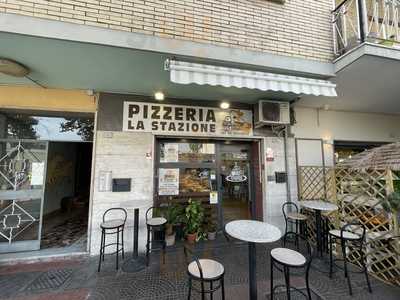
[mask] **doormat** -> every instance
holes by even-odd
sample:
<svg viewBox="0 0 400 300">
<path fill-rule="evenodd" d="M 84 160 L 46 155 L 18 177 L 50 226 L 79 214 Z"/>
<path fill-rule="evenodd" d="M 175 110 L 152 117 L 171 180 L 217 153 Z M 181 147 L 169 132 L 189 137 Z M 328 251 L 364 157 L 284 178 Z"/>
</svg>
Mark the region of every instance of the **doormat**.
<svg viewBox="0 0 400 300">
<path fill-rule="evenodd" d="M 274 293 L 274 300 L 287 300 L 286 289 L 287 288 L 283 287 L 281 288 L 277 288 Z M 304 300 L 305 296 L 298 291 L 291 289 L 290 291 L 290 295 L 292 300 Z M 312 288 L 310 288 L 311 292 L 311 298 L 314 300 L 322 300 L 325 298 L 323 298 L 315 292 L 314 292 Z M 307 292 L 306 288 L 299 288 L 306 296 Z M 267 293 L 266 298 L 266 299 L 270 300 L 271 299 L 271 295 Z"/>
<path fill-rule="evenodd" d="M 61 287 L 70 277 L 73 271 L 72 269 L 63 269 L 61 270 L 51 270 L 44 273 L 34 280 L 26 289 L 28 291 L 35 291 L 51 289 L 57 289 Z"/>
<path fill-rule="evenodd" d="M 87 215 L 83 214 L 78 215 L 74 216 L 62 223 L 52 228 L 47 232 L 42 235 L 41 244 L 41 249 L 66 247 L 71 245 L 78 241 L 79 239 L 87 233 L 87 225 L 88 219 Z"/>
</svg>

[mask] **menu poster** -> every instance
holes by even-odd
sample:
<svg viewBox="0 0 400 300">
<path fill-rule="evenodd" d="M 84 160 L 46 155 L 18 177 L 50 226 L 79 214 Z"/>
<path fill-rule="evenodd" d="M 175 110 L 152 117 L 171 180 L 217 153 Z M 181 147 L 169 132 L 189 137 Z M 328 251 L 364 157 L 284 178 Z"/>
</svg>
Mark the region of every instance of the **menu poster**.
<svg viewBox="0 0 400 300">
<path fill-rule="evenodd" d="M 164 146 L 164 155 L 161 159 L 161 162 L 166 162 L 164 163 L 171 162 L 178 162 L 179 148 L 179 144 L 175 143 L 165 143 Z"/>
<path fill-rule="evenodd" d="M 159 180 L 158 193 L 160 196 L 163 195 L 178 195 L 179 193 L 179 170 L 178 168 L 170 169 L 160 168 L 159 171 Z"/>
</svg>

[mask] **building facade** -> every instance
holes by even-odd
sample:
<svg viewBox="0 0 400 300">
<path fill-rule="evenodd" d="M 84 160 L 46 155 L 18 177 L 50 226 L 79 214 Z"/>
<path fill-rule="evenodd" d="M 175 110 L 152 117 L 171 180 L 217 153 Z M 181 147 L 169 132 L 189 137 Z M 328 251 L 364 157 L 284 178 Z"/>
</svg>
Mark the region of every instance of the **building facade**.
<svg viewBox="0 0 400 300">
<path fill-rule="evenodd" d="M 100 225 L 104 211 L 112 207 L 123 207 L 129 212 L 125 236 L 128 250 L 132 248 L 133 212 L 136 207 L 140 209 L 139 247 L 143 250 L 145 235 L 144 219 L 147 208 L 171 202 L 183 203 L 190 198 L 201 200 L 206 208 L 211 222 L 221 227 L 233 218 L 254 218 L 282 226 L 281 204 L 298 199 L 297 172 L 299 166 L 331 166 L 346 153 L 399 139 L 399 106 L 396 99 L 395 67 L 399 56 L 395 47 L 396 39 L 391 37 L 391 45 L 364 38 L 358 31 L 353 39 L 340 40 L 349 29 L 344 26 L 350 19 L 339 12 L 356 1 L 346 1 L 336 7 L 334 1 L 267 0 L 245 1 L 107 0 L 76 0 L 32 1 L 5 0 L 0 2 L 0 59 L 19 63 L 29 72 L 23 76 L 10 76 L 0 70 L 0 109 L 6 116 L 4 142 L 26 139 L 19 130 L 12 136 L 14 115 L 48 118 L 64 118 L 63 126 L 80 137 L 92 129 L 93 135 L 84 140 L 93 145 L 90 160 L 89 174 L 78 172 L 85 167 L 75 164 L 74 169 L 79 178 L 91 177 L 87 184 L 90 188 L 87 202 L 79 203 L 84 192 L 75 179 L 74 189 L 62 193 L 60 186 L 68 186 L 67 176 L 57 171 L 55 158 L 43 158 L 48 175 L 42 175 L 42 206 L 46 207 L 46 191 L 53 190 L 52 197 L 61 202 L 54 211 L 87 208 L 87 243 L 83 249 L 93 255 L 98 254 L 100 242 Z M 281 124 L 258 126 L 257 109 L 260 100 L 278 101 L 290 105 L 290 120 Z M 41 132 L 33 138 L 48 143 L 46 150 L 51 148 L 51 143 L 75 141 L 75 136 L 46 135 Z M 4 187 L 14 193 L 3 194 L 4 209 L 19 202 L 22 187 Z M 9 245 L 22 241 L 12 239 L 9 231 L 4 233 L 3 252 L 21 251 L 25 245 L 13 247 Z M 360 1 L 362 5 L 348 15 L 369 16 L 369 1 Z M 33 216 L 33 223 L 51 219 L 52 213 L 45 217 L 41 208 L 39 215 Z M 83 146 L 78 146 L 77 154 L 89 161 Z M 43 228 L 44 234 L 56 226 L 48 225 Z M 220 108 L 222 102 L 229 103 L 229 108 Z M 363 22 L 352 22 L 363 29 Z M 7 145 L 4 151 L 12 151 L 13 147 Z"/>
</svg>

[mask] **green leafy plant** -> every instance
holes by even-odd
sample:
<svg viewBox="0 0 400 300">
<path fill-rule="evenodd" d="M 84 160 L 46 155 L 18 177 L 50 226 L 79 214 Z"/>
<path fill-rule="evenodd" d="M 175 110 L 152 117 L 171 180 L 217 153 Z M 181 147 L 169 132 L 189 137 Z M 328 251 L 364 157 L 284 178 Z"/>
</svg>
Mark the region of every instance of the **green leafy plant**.
<svg viewBox="0 0 400 300">
<path fill-rule="evenodd" d="M 386 212 L 394 214 L 393 215 L 394 229 L 396 233 L 396 235 L 399 229 L 398 219 L 398 215 L 400 211 L 400 193 L 398 192 L 394 192 L 390 194 L 381 202 L 383 208 Z"/>
<path fill-rule="evenodd" d="M 204 209 L 199 201 L 193 201 L 189 198 L 188 204 L 185 209 L 185 230 L 186 234 L 194 234 L 199 232 L 204 218 Z"/>
<path fill-rule="evenodd" d="M 167 221 L 166 230 L 168 235 L 169 235 L 173 234 L 173 226 L 181 222 L 182 222 L 183 217 L 184 213 L 184 207 L 178 204 L 171 204 L 165 209 L 164 213 L 164 217 L 165 217 Z"/>
<path fill-rule="evenodd" d="M 394 213 L 399 211 L 400 209 L 400 193 L 396 192 L 392 192 L 394 193 L 389 194 L 381 203 L 384 210 L 389 213 Z"/>
</svg>

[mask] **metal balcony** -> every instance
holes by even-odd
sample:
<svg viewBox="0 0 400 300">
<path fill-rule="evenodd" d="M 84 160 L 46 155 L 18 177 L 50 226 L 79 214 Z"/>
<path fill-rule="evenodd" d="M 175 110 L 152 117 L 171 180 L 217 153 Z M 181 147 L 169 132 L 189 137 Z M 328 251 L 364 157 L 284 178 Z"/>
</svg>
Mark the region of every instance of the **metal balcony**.
<svg viewBox="0 0 400 300">
<path fill-rule="evenodd" d="M 335 9 L 332 13 L 334 38 L 334 49 L 336 57 L 339 57 L 360 45 L 364 43 L 379 45 L 387 47 L 400 49 L 400 25 L 399 21 L 400 11 L 400 0 L 343 0 Z"/>
</svg>

